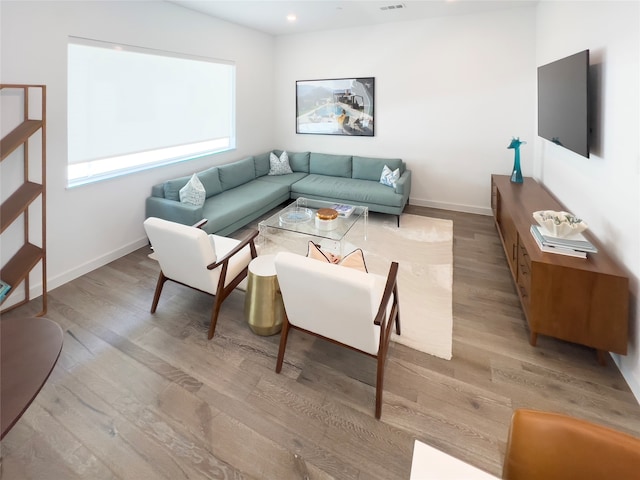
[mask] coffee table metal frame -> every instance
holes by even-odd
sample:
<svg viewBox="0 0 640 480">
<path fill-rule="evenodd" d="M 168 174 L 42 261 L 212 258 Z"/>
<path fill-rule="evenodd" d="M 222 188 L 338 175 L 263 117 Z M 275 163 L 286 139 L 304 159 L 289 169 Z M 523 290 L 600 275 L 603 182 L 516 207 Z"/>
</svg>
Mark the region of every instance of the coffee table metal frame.
<svg viewBox="0 0 640 480">
<path fill-rule="evenodd" d="M 274 237 L 279 232 L 288 231 L 311 237 L 326 250 L 339 255 L 343 255 L 344 241 L 358 221 L 362 220 L 364 224 L 364 240 L 366 240 L 368 215 L 368 207 L 348 204 L 341 202 L 331 202 L 300 197 L 292 203 L 268 218 L 259 222 L 258 226 L 262 241 Z M 335 220 L 336 226 L 329 231 L 316 226 L 315 217 L 317 210 L 321 208 L 331 208 L 336 204 L 353 206 L 354 211 L 347 217 L 340 216 Z"/>
</svg>

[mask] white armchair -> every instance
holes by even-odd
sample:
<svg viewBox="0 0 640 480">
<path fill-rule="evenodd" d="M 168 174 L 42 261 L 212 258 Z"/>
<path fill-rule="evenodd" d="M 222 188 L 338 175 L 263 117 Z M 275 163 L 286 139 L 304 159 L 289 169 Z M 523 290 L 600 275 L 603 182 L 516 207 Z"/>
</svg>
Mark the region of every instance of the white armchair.
<svg viewBox="0 0 640 480">
<path fill-rule="evenodd" d="M 259 232 L 253 230 L 240 240 L 208 234 L 199 228 L 176 223 L 153 217 L 145 219 L 144 227 L 161 269 L 157 284 L 150 313 L 155 313 L 164 283 L 169 280 L 215 296 L 208 335 L 209 340 L 213 337 L 221 304 L 246 276 L 249 262 L 258 255 L 253 241 Z"/>
<path fill-rule="evenodd" d="M 392 329 L 395 323 L 396 333 L 400 335 L 397 280 L 398 263 L 392 262 L 387 278 L 338 265 L 328 263 L 282 251 L 275 257 L 275 265 L 286 313 L 282 330 L 276 368 L 276 373 L 281 371 L 290 327 L 299 330 L 366 354 L 377 359 L 376 401 L 375 416 L 379 419 L 381 414 L 384 369 Z"/>
</svg>

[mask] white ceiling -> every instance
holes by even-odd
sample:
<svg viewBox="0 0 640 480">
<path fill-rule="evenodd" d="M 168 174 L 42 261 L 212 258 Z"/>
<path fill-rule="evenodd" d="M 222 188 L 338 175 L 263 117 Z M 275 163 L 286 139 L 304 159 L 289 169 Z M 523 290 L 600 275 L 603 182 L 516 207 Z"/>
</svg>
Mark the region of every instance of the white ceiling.
<svg viewBox="0 0 640 480">
<path fill-rule="evenodd" d="M 356 0 L 345 1 L 319 0 L 279 1 L 267 0 L 235 0 L 229 1 L 207 0 L 166 0 L 180 6 L 273 35 L 282 35 L 332 29 L 354 27 L 435 17 L 469 14 L 537 4 L 538 0 L 401 0 L 378 1 Z M 286 17 L 292 14 L 298 18 L 295 22 L 289 22 Z M 388 8 L 383 10 L 382 7 L 394 7 L 401 4 L 405 8 Z"/>
</svg>

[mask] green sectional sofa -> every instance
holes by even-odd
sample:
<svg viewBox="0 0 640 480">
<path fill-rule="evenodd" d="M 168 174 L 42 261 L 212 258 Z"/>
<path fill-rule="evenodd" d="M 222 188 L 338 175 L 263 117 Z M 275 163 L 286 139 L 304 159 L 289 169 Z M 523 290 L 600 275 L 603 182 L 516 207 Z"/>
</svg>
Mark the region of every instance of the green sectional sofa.
<svg viewBox="0 0 640 480">
<path fill-rule="evenodd" d="M 146 199 L 146 217 L 156 217 L 184 224 L 194 224 L 204 218 L 208 220 L 204 227 L 207 232 L 219 235 L 226 235 L 248 224 L 284 202 L 301 197 L 367 206 L 370 211 L 396 215 L 400 216 L 408 201 L 411 188 L 411 173 L 401 159 L 377 158 L 309 152 L 288 152 L 289 162 L 293 173 L 282 175 L 268 175 L 270 168 L 269 156 L 271 151 L 230 163 L 209 168 L 196 174 L 206 190 L 206 199 L 203 206 L 198 207 L 180 202 L 179 190 L 189 181 L 191 175 L 170 180 L 152 187 L 151 196 Z M 401 174 L 394 188 L 381 184 L 379 180 L 385 164 L 392 170 L 399 169 Z M 281 156 L 282 150 L 274 150 L 275 155 Z"/>
</svg>

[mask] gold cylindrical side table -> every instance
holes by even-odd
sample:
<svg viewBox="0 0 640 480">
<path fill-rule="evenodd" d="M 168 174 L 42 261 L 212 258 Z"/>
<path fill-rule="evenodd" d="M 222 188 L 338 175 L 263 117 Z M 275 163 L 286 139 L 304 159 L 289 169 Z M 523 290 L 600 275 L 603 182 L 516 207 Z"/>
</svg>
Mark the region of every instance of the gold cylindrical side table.
<svg viewBox="0 0 640 480">
<path fill-rule="evenodd" d="M 275 255 L 263 255 L 255 258 L 251 261 L 248 268 L 247 287 L 244 306 L 245 318 L 252 331 L 256 334 L 264 336 L 273 335 L 281 331 L 284 314 L 284 307 L 275 269 L 274 261 Z"/>
</svg>

